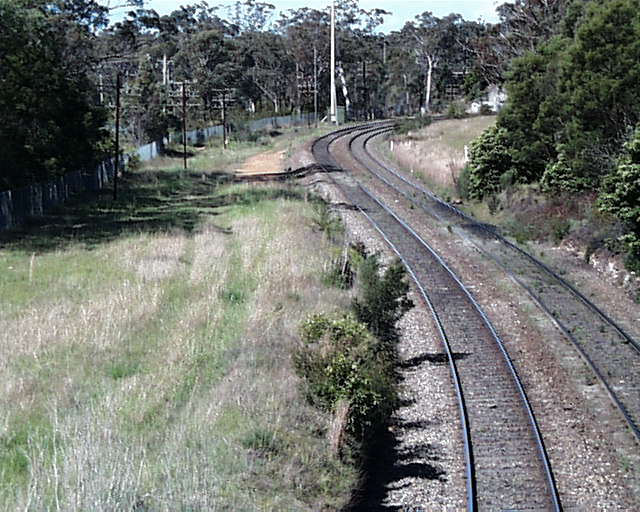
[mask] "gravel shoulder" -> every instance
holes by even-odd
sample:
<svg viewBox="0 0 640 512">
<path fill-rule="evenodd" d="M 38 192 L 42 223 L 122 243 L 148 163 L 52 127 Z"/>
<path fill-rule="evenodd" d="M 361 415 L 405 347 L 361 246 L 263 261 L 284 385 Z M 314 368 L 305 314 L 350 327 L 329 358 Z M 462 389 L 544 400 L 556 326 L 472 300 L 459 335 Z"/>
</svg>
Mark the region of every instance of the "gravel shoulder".
<svg viewBox="0 0 640 512">
<path fill-rule="evenodd" d="M 462 442 L 457 405 L 446 360 L 438 334 L 427 306 L 423 303 L 412 283 L 411 298 L 416 306 L 402 318 L 400 325 L 400 338 L 398 349 L 402 361 L 399 372 L 402 383 L 401 406 L 395 413 L 390 426 L 385 453 L 377 467 L 370 469 L 380 487 L 361 510 L 465 510 L 466 502 Z M 379 252 L 387 262 L 395 255 L 362 215 L 345 206 L 345 198 L 325 174 L 317 174 L 304 179 L 314 192 L 322 196 L 341 217 L 350 241 L 364 243 L 370 252 Z M 289 160 L 293 168 L 306 166 L 314 161 L 311 152 L 311 143 L 307 143 Z"/>
</svg>

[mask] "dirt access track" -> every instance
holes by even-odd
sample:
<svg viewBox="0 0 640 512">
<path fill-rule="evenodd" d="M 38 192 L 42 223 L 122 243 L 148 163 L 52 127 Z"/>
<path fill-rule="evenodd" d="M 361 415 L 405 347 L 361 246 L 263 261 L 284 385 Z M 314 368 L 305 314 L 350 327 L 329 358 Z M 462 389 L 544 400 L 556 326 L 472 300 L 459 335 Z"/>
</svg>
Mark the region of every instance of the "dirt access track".
<svg viewBox="0 0 640 512">
<path fill-rule="evenodd" d="M 278 174 L 283 172 L 284 164 L 285 150 L 260 153 L 249 158 L 242 163 L 240 168 L 237 169 L 233 172 L 238 176 L 250 176 L 258 174 Z"/>
</svg>

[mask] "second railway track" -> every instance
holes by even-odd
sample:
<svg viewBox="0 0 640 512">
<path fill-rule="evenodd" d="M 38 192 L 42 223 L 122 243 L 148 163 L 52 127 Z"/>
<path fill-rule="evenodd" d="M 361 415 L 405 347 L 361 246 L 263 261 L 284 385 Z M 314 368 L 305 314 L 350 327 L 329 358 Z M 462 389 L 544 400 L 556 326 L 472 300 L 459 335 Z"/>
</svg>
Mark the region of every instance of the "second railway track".
<svg viewBox="0 0 640 512">
<path fill-rule="evenodd" d="M 380 129 L 359 134 L 351 139 L 350 144 L 358 161 L 377 179 L 405 197 L 432 217 L 450 226 L 471 243 L 481 252 L 499 265 L 516 283 L 522 287 L 571 342 L 591 369 L 625 420 L 636 440 L 640 442 L 640 344 L 610 317 L 559 275 L 546 265 L 504 238 L 492 228 L 478 222 L 443 201 L 419 184 L 404 176 L 373 154 L 368 145 L 372 139 L 387 132 L 388 126 L 384 131 Z"/>
<path fill-rule="evenodd" d="M 469 291 L 434 250 L 399 217 L 360 184 L 349 177 L 341 175 L 333 179 L 345 195 L 368 219 L 405 264 L 430 308 L 447 352 L 452 375 L 457 388 L 466 449 L 468 510 L 524 510 L 562 510 L 553 475 L 536 420 L 516 371 L 497 333 Z M 384 128 L 384 124 L 340 131 L 321 138 L 314 144 L 313 151 L 318 163 L 328 169 L 339 167 L 330 152 L 331 143 L 342 137 Z"/>
</svg>

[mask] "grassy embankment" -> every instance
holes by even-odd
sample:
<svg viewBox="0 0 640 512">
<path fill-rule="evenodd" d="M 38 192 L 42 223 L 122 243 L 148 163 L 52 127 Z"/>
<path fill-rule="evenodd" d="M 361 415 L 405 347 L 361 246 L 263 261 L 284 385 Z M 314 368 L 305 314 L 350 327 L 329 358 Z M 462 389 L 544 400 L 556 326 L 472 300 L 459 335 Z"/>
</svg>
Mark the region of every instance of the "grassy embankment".
<svg viewBox="0 0 640 512">
<path fill-rule="evenodd" d="M 501 193 L 481 201 L 462 199 L 460 207 L 481 221 L 500 226 L 504 232 L 520 243 L 531 241 L 546 241 L 555 244 L 570 236 L 584 247 L 586 256 L 603 244 L 603 240 L 616 237 L 616 224 L 599 213 L 595 207 L 593 194 L 580 197 L 549 197 L 539 192 L 535 186 L 525 185 L 508 185 Z M 461 200 L 461 191 L 457 184 L 464 163 L 464 147 L 495 121 L 495 117 L 488 116 L 435 122 L 420 130 L 396 138 L 392 153 L 388 142 L 380 145 L 380 151 L 404 170 L 413 174 L 446 200 Z"/>
<path fill-rule="evenodd" d="M 405 135 L 395 137 L 393 151 L 390 150 L 390 143 L 380 144 L 382 153 L 397 163 L 402 169 L 411 173 L 443 197 L 456 197 L 455 181 L 464 165 L 464 147 L 488 127 L 495 123 L 495 116 L 482 116 L 463 119 L 457 119 L 438 121 L 416 131 L 412 131 Z"/>
<path fill-rule="evenodd" d="M 0 265 L 0 510 L 334 510 L 347 500 L 357 477 L 354 469 L 330 457 L 325 436 L 330 419 L 307 404 L 301 395 L 290 357 L 301 320 L 312 312 L 339 310 L 349 306 L 349 294 L 322 284 L 322 273 L 332 261 L 332 244 L 312 227 L 313 209 L 299 188 L 288 185 L 258 186 L 218 184 L 217 176 L 229 165 L 263 149 L 245 144 L 223 155 L 215 148 L 200 150 L 189 166 L 198 172 L 179 172 L 180 160 L 162 163 L 171 170 L 145 169 L 127 177 L 117 203 L 105 196 L 89 204 L 71 205 L 22 232 L 2 237 Z"/>
</svg>

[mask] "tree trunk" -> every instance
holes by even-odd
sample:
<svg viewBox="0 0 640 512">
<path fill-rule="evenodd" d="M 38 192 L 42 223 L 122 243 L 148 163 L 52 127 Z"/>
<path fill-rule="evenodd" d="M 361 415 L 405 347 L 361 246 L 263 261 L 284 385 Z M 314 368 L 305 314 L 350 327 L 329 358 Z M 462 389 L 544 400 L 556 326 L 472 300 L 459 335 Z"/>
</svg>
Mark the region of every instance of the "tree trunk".
<svg viewBox="0 0 640 512">
<path fill-rule="evenodd" d="M 403 73 L 403 77 L 405 92 L 405 98 L 406 110 L 405 114 L 411 114 L 410 97 L 410 95 L 408 85 L 407 75 Z"/>
<path fill-rule="evenodd" d="M 432 76 L 434 64 L 434 61 L 431 56 L 428 56 L 428 61 L 427 80 L 425 92 L 425 109 L 426 113 L 430 113 L 430 102 L 431 92 Z"/>
<path fill-rule="evenodd" d="M 348 114 L 350 110 L 350 103 L 347 85 L 343 68 L 340 62 L 337 67 L 338 74 L 340 78 L 342 87 L 343 94 L 345 102 L 345 112 Z"/>
</svg>

